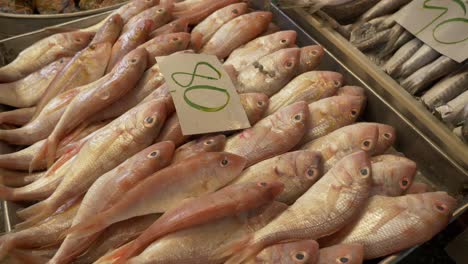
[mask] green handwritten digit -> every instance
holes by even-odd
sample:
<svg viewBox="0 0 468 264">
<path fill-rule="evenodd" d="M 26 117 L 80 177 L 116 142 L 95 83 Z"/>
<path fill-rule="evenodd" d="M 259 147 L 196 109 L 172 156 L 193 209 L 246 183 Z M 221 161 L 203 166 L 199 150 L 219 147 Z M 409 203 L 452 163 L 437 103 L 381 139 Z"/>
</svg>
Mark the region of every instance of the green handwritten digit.
<svg viewBox="0 0 468 264">
<path fill-rule="evenodd" d="M 182 87 L 188 87 L 192 85 L 196 77 L 202 78 L 210 80 L 219 80 L 221 77 L 221 72 L 216 69 L 215 67 L 210 64 L 206 62 L 201 62 L 197 63 L 194 69 L 193 73 L 177 72 L 173 73 L 171 76 L 172 80 L 177 84 Z M 212 69 L 217 75 L 217 77 L 208 76 L 197 74 L 198 68 L 203 65 L 204 65 Z M 191 76 L 191 79 L 188 84 L 182 84 L 176 80 L 176 76 L 180 76 L 178 75 L 187 75 Z"/>
<path fill-rule="evenodd" d="M 468 36 L 463 39 L 454 41 L 444 41 L 439 39 L 436 34 L 437 30 L 442 26 L 446 24 L 457 22 L 468 23 L 468 19 L 464 18 L 453 18 L 444 21 L 438 24 L 433 30 L 432 34 L 434 39 L 438 42 L 444 44 L 455 44 L 463 42 L 467 40 L 468 40 Z"/>
<path fill-rule="evenodd" d="M 429 23 L 424 27 L 416 33 L 416 35 L 420 33 L 426 29 L 436 21 L 446 14 L 448 12 L 448 8 L 445 6 L 441 6 L 429 5 L 428 3 L 434 0 L 425 0 L 423 4 L 423 8 L 425 9 L 434 10 L 443 10 L 443 11 L 440 15 L 436 17 Z M 450 0 L 452 1 L 459 5 L 462 10 L 466 16 L 467 9 L 466 11 L 466 7 L 462 0 Z"/>
<path fill-rule="evenodd" d="M 193 86 L 189 88 L 186 89 L 184 93 L 184 99 L 187 104 L 196 109 L 206 112 L 217 112 L 225 108 L 228 104 L 230 100 L 230 95 L 227 91 L 227 90 L 207 85 L 199 85 L 197 86 Z M 223 105 L 216 107 L 208 107 L 198 104 L 195 103 L 188 98 L 187 93 L 194 90 L 210 90 L 219 92 L 223 93 L 227 96 L 226 101 Z"/>
</svg>

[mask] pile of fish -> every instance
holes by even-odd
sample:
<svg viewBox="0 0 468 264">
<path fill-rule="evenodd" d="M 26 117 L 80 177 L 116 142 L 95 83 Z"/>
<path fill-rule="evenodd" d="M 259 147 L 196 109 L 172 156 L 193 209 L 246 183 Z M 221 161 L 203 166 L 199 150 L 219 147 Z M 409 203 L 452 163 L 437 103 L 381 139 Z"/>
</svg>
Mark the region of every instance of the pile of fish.
<svg viewBox="0 0 468 264">
<path fill-rule="evenodd" d="M 100 8 L 114 5 L 128 1 L 126 0 L 0 0 L 0 12 L 20 14 L 48 14 L 69 13 Z"/>
<path fill-rule="evenodd" d="M 18 108 L 0 115 L 1 122 L 15 128 L 0 130 L 0 140 L 25 147 L 17 152 L 0 155 L 1 177 L 0 198 L 30 205 L 15 213 L 22 220 L 13 231 L 0 237 L 0 259 L 19 263 L 336 263 L 361 263 L 365 260 L 385 256 L 427 241 L 446 226 L 456 206 L 456 200 L 444 192 L 434 192 L 429 185 L 415 181 L 416 163 L 404 157 L 387 152 L 397 137 L 394 127 L 377 123 L 355 122 L 365 109 L 366 97 L 363 87 L 343 86 L 343 76 L 336 72 L 315 70 L 325 55 L 323 48 L 317 45 L 296 47 L 296 31 L 281 31 L 272 22 L 272 13 L 252 10 L 240 0 L 189 0 L 175 3 L 171 0 L 134 0 L 114 12 L 100 24 L 83 30 L 56 34 L 41 40 L 23 51 L 14 61 L 0 69 L 0 92 L 1 102 Z M 154 57 L 173 54 L 200 52 L 217 56 L 234 82 L 252 127 L 242 131 L 190 136 L 183 135 L 171 97 Z"/>
<path fill-rule="evenodd" d="M 321 17 L 331 23 L 334 28 L 392 77 L 409 93 L 419 100 L 433 113 L 451 128 L 462 139 L 468 142 L 468 63 L 459 63 L 439 53 L 407 31 L 401 26 L 395 22 L 395 14 L 412 0 L 384 0 L 380 1 L 372 0 L 316 1 L 312 0 L 308 2 L 338 2 L 338 5 L 327 6 L 317 13 Z"/>
</svg>

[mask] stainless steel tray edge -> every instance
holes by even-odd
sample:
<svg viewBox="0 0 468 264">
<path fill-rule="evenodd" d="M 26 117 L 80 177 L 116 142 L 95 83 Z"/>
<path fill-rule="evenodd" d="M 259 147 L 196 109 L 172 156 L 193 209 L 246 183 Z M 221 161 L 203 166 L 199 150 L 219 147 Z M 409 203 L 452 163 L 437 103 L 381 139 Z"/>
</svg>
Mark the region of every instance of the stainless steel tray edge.
<svg viewBox="0 0 468 264">
<path fill-rule="evenodd" d="M 284 11 L 287 15 L 292 17 L 304 28 L 328 48 L 350 67 L 352 67 L 354 72 L 370 85 L 389 102 L 396 107 L 405 117 L 411 121 L 420 132 L 428 139 L 428 143 L 436 146 L 455 166 L 463 168 L 464 173 L 468 178 L 468 146 L 457 137 L 422 105 L 409 94 L 394 80 L 371 62 L 363 53 L 353 46 L 344 38 L 327 24 L 312 16 L 302 9 L 297 8 Z"/>
</svg>

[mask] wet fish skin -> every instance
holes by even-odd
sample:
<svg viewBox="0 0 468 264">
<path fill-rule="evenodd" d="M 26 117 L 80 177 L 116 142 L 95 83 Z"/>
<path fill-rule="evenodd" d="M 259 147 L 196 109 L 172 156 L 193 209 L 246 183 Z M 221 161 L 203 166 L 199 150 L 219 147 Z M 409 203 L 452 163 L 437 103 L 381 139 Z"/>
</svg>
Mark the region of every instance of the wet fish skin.
<svg viewBox="0 0 468 264">
<path fill-rule="evenodd" d="M 20 126 L 26 125 L 32 118 L 35 112 L 35 107 L 31 107 L 27 108 L 21 108 L 13 110 L 2 112 L 0 112 L 0 124 L 8 124 Z"/>
<path fill-rule="evenodd" d="M 182 132 L 181 126 L 177 115 L 175 112 L 168 120 L 164 126 L 159 136 L 156 140 L 156 142 L 167 141 L 172 141 L 175 145 L 177 147 L 183 144 L 189 140 L 190 136 L 184 136 Z"/>
<path fill-rule="evenodd" d="M 379 130 L 376 124 L 372 123 L 357 123 L 352 125 L 346 126 L 334 131 L 327 135 L 303 145 L 301 149 L 320 152 L 324 161 L 324 170 L 325 172 L 329 170 L 342 158 L 354 152 L 362 150 L 369 153 L 373 152 L 377 144 L 379 136 Z"/>
<path fill-rule="evenodd" d="M 259 60 L 248 66 L 239 73 L 236 84 L 236 88 L 239 93 L 247 93 L 258 92 L 266 94 L 267 96 L 271 96 L 277 92 L 293 78 L 299 67 L 300 59 L 300 48 L 289 48 L 287 49 L 282 49 L 263 57 Z"/>
<path fill-rule="evenodd" d="M 164 56 L 169 55 L 176 52 L 185 50 L 187 49 L 191 39 L 191 34 L 184 32 L 180 32 L 176 33 L 172 33 L 164 35 L 158 36 L 150 40 L 139 46 L 139 48 L 144 48 L 148 51 L 149 55 L 148 60 L 149 62 L 147 66 L 148 68 L 153 66 L 156 62 L 155 57 L 158 56 Z"/>
<path fill-rule="evenodd" d="M 314 240 L 299 240 L 301 241 L 292 242 L 281 244 L 274 245 L 266 248 L 257 255 L 254 260 L 246 262 L 250 264 L 271 263 L 306 263 L 313 264 L 317 262 L 319 257 L 319 247 L 318 243 Z"/>
<path fill-rule="evenodd" d="M 428 86 L 434 81 L 455 71 L 459 65 L 456 61 L 453 60 L 448 57 L 442 55 L 437 59 L 431 63 L 421 68 L 409 76 L 400 83 L 410 94 L 414 95 L 428 88 Z"/>
<path fill-rule="evenodd" d="M 230 185 L 213 193 L 206 194 L 192 200 L 190 200 L 171 210 L 167 211 L 146 230 L 127 247 L 120 250 L 115 253 L 120 257 L 119 262 L 124 261 L 140 253 L 143 249 L 154 241 L 168 234 L 194 226 L 203 224 L 229 216 L 260 207 L 273 201 L 276 196 L 283 191 L 284 186 L 281 182 L 273 181 L 269 182 L 265 181 L 251 182 Z"/>
<path fill-rule="evenodd" d="M 106 73 L 112 72 L 112 70 L 124 57 L 126 55 L 133 50 L 138 46 L 142 44 L 148 40 L 150 32 L 154 29 L 154 23 L 150 20 L 143 20 L 136 24 L 132 29 L 127 32 L 122 33 L 119 38 L 113 46 L 112 51 L 109 62 L 107 66 Z"/>
<path fill-rule="evenodd" d="M 245 93 L 240 95 L 241 103 L 245 111 L 251 125 L 253 125 L 259 121 L 263 116 L 269 106 L 269 99 L 267 95 L 262 93 Z"/>
<path fill-rule="evenodd" d="M 391 46 L 390 45 L 377 54 L 381 58 L 385 58 L 389 55 L 392 54 L 399 49 L 404 45 L 413 39 L 414 37 L 410 32 L 405 30 Z"/>
<path fill-rule="evenodd" d="M 337 19 L 341 21 L 352 20 L 350 19 L 356 18 L 364 13 L 381 0 L 356 0 L 345 3 L 341 5 L 324 7 L 323 10 L 328 14 Z"/>
<path fill-rule="evenodd" d="M 117 203 L 120 197 L 137 184 L 148 176 L 170 164 L 174 151 L 174 146 L 172 142 L 162 142 L 153 145 L 139 152 L 112 170 L 99 177 L 88 190 L 76 215 L 73 220 L 72 226 L 91 218 L 96 214 L 111 207 L 113 204 Z M 77 238 L 75 233 L 71 233 L 66 236 L 64 241 L 50 263 L 61 263 L 68 262 L 88 249 L 90 243 L 95 239 L 95 235 L 88 236 Z"/>
<path fill-rule="evenodd" d="M 324 49 L 319 45 L 311 45 L 309 46 L 301 47 L 300 62 L 297 74 L 301 74 L 313 70 L 320 64 L 325 53 Z"/>
<path fill-rule="evenodd" d="M 430 192 L 432 193 L 410 194 L 404 196 L 394 197 L 377 196 L 371 197 L 361 216 L 346 228 L 327 238 L 320 244 L 325 246 L 340 243 L 358 243 L 364 245 L 364 259 L 370 259 L 375 258 L 393 253 L 412 246 L 420 244 L 430 239 L 447 225 L 457 204 L 456 200 L 444 192 Z"/>
<path fill-rule="evenodd" d="M 364 247 L 359 244 L 340 244 L 332 246 L 319 249 L 319 258 L 317 264 L 327 264 L 335 262 L 339 263 L 356 264 L 362 264 L 364 256 Z"/>
<path fill-rule="evenodd" d="M 206 224 L 179 231 L 168 235 L 153 243 L 143 251 L 140 255 L 129 260 L 129 263 L 162 264 L 188 263 L 197 264 L 211 264 L 222 263 L 226 258 L 214 254 L 220 247 L 227 248 L 235 244 L 238 240 L 262 227 L 287 208 L 285 204 L 274 202 L 268 205 L 242 213 L 240 215 L 228 217 Z M 110 259 L 106 255 L 100 260 Z M 181 244 L 188 246 L 185 247 L 176 247 Z"/>
<path fill-rule="evenodd" d="M 22 187 L 31 183 L 35 181 L 41 177 L 46 173 L 44 172 L 38 172 L 30 174 L 27 172 L 10 171 L 2 169 L 0 169 L 0 175 L 1 181 L 5 186 L 10 187 Z"/>
<path fill-rule="evenodd" d="M 435 109 L 437 113 L 444 122 L 450 123 L 455 126 L 464 123 L 468 118 L 468 90 L 467 90 L 444 105 L 440 106 Z"/>
<path fill-rule="evenodd" d="M 187 0 L 183 1 L 174 3 L 174 10 L 175 12 L 179 12 L 183 11 L 190 10 L 197 6 L 201 3 L 206 2 L 206 0 Z"/>
<path fill-rule="evenodd" d="M 18 212 L 19 215 L 30 214 L 36 215 L 25 224 L 33 223 L 46 217 L 52 213 L 66 201 L 75 196 L 83 194 L 95 181 L 99 176 L 115 167 L 137 152 L 151 144 L 153 140 L 157 135 L 167 116 L 165 99 L 151 101 L 133 108 L 120 117 L 114 120 L 101 130 L 82 146 L 73 163 L 66 178 L 60 184 L 55 192 L 48 199 L 34 205 L 25 210 Z"/>
<path fill-rule="evenodd" d="M 64 212 L 53 216 L 44 222 L 34 227 L 24 230 L 13 232 L 3 235 L 0 239 L 0 259 L 3 259 L 8 252 L 16 248 L 32 248 L 51 245 L 60 243 L 60 233 L 70 227 L 73 218 L 77 210 L 79 205 L 75 205 Z"/>
<path fill-rule="evenodd" d="M 438 107 L 447 103 L 458 95 L 462 93 L 468 86 L 468 69 L 456 73 L 448 76 L 440 81 L 431 88 L 421 97 L 421 101 L 430 109 L 434 109 Z"/>
<path fill-rule="evenodd" d="M 406 190 L 406 194 L 413 194 L 424 193 L 434 191 L 434 188 L 425 183 L 419 182 L 415 182 Z"/>
<path fill-rule="evenodd" d="M 402 65 L 399 71 L 395 77 L 400 78 L 405 78 L 417 71 L 419 69 L 432 62 L 438 58 L 440 54 L 429 46 L 424 44 L 417 52 Z"/>
<path fill-rule="evenodd" d="M 203 2 L 199 3 L 194 7 L 190 9 L 182 11 L 175 11 L 173 15 L 177 18 L 183 18 L 187 20 L 190 25 L 197 25 L 213 13 L 218 10 L 232 4 L 237 3 L 242 1 L 240 0 L 206 0 L 203 4 Z"/>
<path fill-rule="evenodd" d="M 37 142 L 30 146 L 16 152 L 9 153 L 0 155 L 0 168 L 16 170 L 25 170 L 27 171 L 30 167 L 29 166 L 34 157 L 40 150 L 45 141 L 43 140 Z M 30 169 L 39 170 L 47 168 L 45 162 L 38 164 L 34 167 Z"/>
<path fill-rule="evenodd" d="M 122 30 L 123 34 L 124 34 L 134 29 L 142 21 L 147 20 L 151 21 L 153 25 L 153 29 L 156 29 L 164 25 L 169 22 L 172 18 L 172 7 L 169 3 L 165 5 L 158 5 L 147 9 L 133 17 L 126 23 Z"/>
<path fill-rule="evenodd" d="M 326 71 L 311 71 L 302 74 L 296 77 L 277 93 L 272 96 L 270 100 L 270 105 L 265 115 L 269 115 L 290 104 L 302 100 L 308 103 L 312 103 L 321 99 L 334 95 L 343 82 L 343 76 L 338 73 Z"/>
<path fill-rule="evenodd" d="M 292 205 L 284 212 L 264 227 L 256 232 L 243 246 L 243 250 L 239 252 L 231 252 L 227 251 L 226 254 L 235 253 L 225 264 L 241 263 L 246 260 L 254 256 L 260 251 L 266 247 L 278 243 L 294 240 L 307 239 L 317 239 L 333 233 L 344 227 L 354 216 L 360 212 L 360 207 L 365 204 L 370 187 L 370 180 L 372 174 L 370 160 L 365 152 L 359 151 L 344 158 L 317 182 Z"/>
<path fill-rule="evenodd" d="M 346 96 L 335 96 L 323 99 L 310 104 L 309 105 L 309 120 L 308 118 L 306 133 L 298 145 L 302 145 L 326 135 L 342 127 L 350 125 L 354 123 L 364 110 L 366 99 L 363 97 L 344 95 Z"/>
<path fill-rule="evenodd" d="M 359 19 L 361 21 L 368 21 L 373 18 L 382 16 L 383 15 L 391 14 L 398 10 L 402 7 L 410 2 L 412 0 L 382 0 L 375 5 L 363 14 Z"/>
<path fill-rule="evenodd" d="M 403 195 L 412 185 L 416 172 L 416 163 L 404 157 L 386 154 L 388 155 L 382 155 L 371 158 L 372 168 L 373 173 L 372 176 L 372 181 L 370 195 L 397 196 Z"/>
<path fill-rule="evenodd" d="M 0 84 L 0 103 L 20 108 L 31 107 L 36 104 L 47 87 L 60 70 L 67 64 L 70 58 L 62 58 L 53 62 L 41 69 L 32 73 L 24 78 L 11 83 Z"/>
<path fill-rule="evenodd" d="M 297 32 L 290 30 L 292 31 L 282 31 L 270 34 L 265 36 L 259 37 L 238 48 L 231 52 L 224 65 L 232 65 L 236 71 L 240 71 L 253 63 L 263 57 L 284 48 L 288 48 L 293 46 L 296 42 Z"/>
<path fill-rule="evenodd" d="M 223 150 L 225 145 L 226 140 L 226 136 L 221 134 L 216 134 L 214 135 L 207 135 L 197 139 L 195 139 L 177 148 L 175 152 L 174 157 L 172 160 L 172 165 L 180 162 L 199 153 L 208 152 L 219 152 Z"/>
<path fill-rule="evenodd" d="M 247 13 L 247 3 L 235 3 L 220 9 L 212 14 L 206 18 L 200 23 L 193 28 L 192 33 L 198 32 L 203 35 L 202 45 L 206 44 L 215 33 L 220 28 L 226 23 L 239 16 Z"/>
<path fill-rule="evenodd" d="M 362 51 L 372 49 L 376 47 L 381 44 L 388 42 L 392 32 L 392 29 L 386 29 L 375 34 L 370 38 L 369 39 L 361 40 L 358 42 L 352 42 L 353 45 L 357 48 Z"/>
<path fill-rule="evenodd" d="M 105 22 L 102 27 L 100 27 L 97 31 L 95 36 L 91 42 L 90 45 L 107 42 L 111 44 L 112 45 L 116 42 L 119 37 L 121 32 L 122 32 L 122 27 L 125 25 L 121 16 L 117 14 L 115 14 L 106 19 Z"/>
<path fill-rule="evenodd" d="M 201 53 L 215 55 L 221 59 L 227 58 L 232 51 L 255 38 L 265 30 L 272 19 L 272 13 L 268 12 L 253 12 L 251 13 L 242 15 L 230 21 L 222 26 L 202 48 Z"/>
<path fill-rule="evenodd" d="M 243 156 L 247 159 L 247 167 L 264 160 L 291 150 L 298 142 L 305 132 L 305 124 L 308 118 L 307 104 L 304 102 L 297 102 L 280 110 L 274 114 L 267 117 L 261 120 L 252 127 L 232 136 L 228 138 L 224 151 Z"/>
<path fill-rule="evenodd" d="M 386 63 L 383 68 L 389 75 L 394 76 L 396 71 L 398 71 L 402 64 L 408 60 L 423 44 L 423 42 L 416 38 L 414 38 L 408 42 L 396 51 L 396 52 Z"/>
<path fill-rule="evenodd" d="M 188 22 L 185 18 L 182 18 L 175 20 L 163 26 L 162 26 L 150 33 L 150 38 L 154 38 L 154 37 L 166 34 L 173 33 L 184 32 L 188 32 Z"/>
<path fill-rule="evenodd" d="M 45 145 L 47 156 L 47 163 L 49 168 L 55 158 L 57 147 L 59 143 L 70 131 L 90 117 L 119 99 L 131 89 L 135 86 L 146 68 L 148 54 L 146 50 L 142 48 L 138 48 L 129 53 L 119 62 L 114 71 L 102 78 L 108 78 L 104 83 L 92 89 L 88 89 L 79 93 L 69 104 L 52 132 L 47 139 Z"/>
<path fill-rule="evenodd" d="M 221 152 L 208 152 L 201 153 L 186 160 L 182 163 L 175 164 L 151 175 L 127 192 L 124 196 L 120 197 L 119 201 L 108 209 L 98 214 L 93 218 L 74 226 L 68 233 L 75 232 L 82 237 L 99 231 L 114 223 L 137 216 L 155 213 L 162 213 L 178 206 L 182 203 L 184 199 L 197 197 L 206 193 L 213 192 L 226 185 L 236 177 L 237 177 L 245 166 L 246 160 L 239 156 L 233 154 Z"/>
<path fill-rule="evenodd" d="M 25 77 L 30 74 L 63 57 L 67 57 L 74 56 L 76 52 L 80 51 L 88 45 L 95 33 L 77 31 L 57 34 L 43 39 L 35 43 L 26 49 L 22 51 L 14 61 L 0 69 L 0 82 L 13 82 Z"/>
<path fill-rule="evenodd" d="M 315 182 L 321 178 L 323 174 L 322 163 L 322 159 L 320 153 L 307 151 L 293 151 L 262 161 L 244 170 L 241 175 L 234 180 L 232 184 L 247 182 L 270 181 L 277 181 L 283 183 L 285 187 L 283 192 L 277 196 L 275 200 L 281 202 L 288 204 L 291 204 L 313 185 Z"/>
<path fill-rule="evenodd" d="M 365 97 L 366 95 L 364 88 L 363 88 L 359 86 L 347 86 L 349 85 L 341 87 L 337 90 L 337 91 L 336 95 L 339 96 L 345 95 L 356 96 Z"/>
</svg>

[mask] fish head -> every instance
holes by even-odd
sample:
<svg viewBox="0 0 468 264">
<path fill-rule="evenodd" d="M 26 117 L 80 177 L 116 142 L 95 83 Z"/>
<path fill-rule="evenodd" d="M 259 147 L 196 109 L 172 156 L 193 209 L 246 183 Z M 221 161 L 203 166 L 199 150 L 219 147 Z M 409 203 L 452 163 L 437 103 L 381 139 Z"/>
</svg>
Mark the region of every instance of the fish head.
<svg viewBox="0 0 468 264">
<path fill-rule="evenodd" d="M 114 73 L 118 75 L 125 74 L 125 72 L 132 71 L 136 71 L 141 73 L 146 69 L 148 57 L 148 52 L 143 48 L 138 48 L 134 50 L 133 50 L 129 53 L 118 63 L 117 67 L 115 67 L 115 71 L 113 70 Z"/>
<path fill-rule="evenodd" d="M 140 132 L 139 133 L 147 135 L 150 134 L 156 136 L 165 122 L 167 113 L 166 98 L 156 99 L 150 100 L 134 108 L 135 116 L 131 117 L 135 120 L 136 124 L 132 125 Z"/>
<path fill-rule="evenodd" d="M 284 263 L 299 264 L 316 263 L 318 258 L 318 254 L 319 246 L 317 242 L 313 240 L 302 240 L 293 242 L 278 244 L 269 247 L 265 249 L 256 256 L 257 263 Z"/>
<path fill-rule="evenodd" d="M 404 158 L 398 160 L 394 160 L 390 157 L 388 161 L 384 159 L 378 162 L 372 163 L 373 175 L 373 182 L 382 188 L 380 195 L 393 196 L 400 196 L 412 185 L 414 177 L 416 173 L 416 163 L 408 159 Z M 384 155 L 387 156 L 392 156 L 390 155 Z"/>
<path fill-rule="evenodd" d="M 235 3 L 230 5 L 226 8 L 228 8 L 227 12 L 229 13 L 231 17 L 236 17 L 243 14 L 247 13 L 248 9 L 248 7 L 247 3 Z"/>
<path fill-rule="evenodd" d="M 370 185 L 372 172 L 371 162 L 367 153 L 363 151 L 357 151 L 342 158 L 331 170 L 332 171 L 338 184 L 344 187 L 349 187 L 351 188 L 356 185 L 360 186 L 364 184 L 368 187 Z"/>
<path fill-rule="evenodd" d="M 262 93 L 246 93 L 244 94 L 240 94 L 241 103 L 248 116 L 251 123 L 254 123 L 260 119 L 263 115 L 268 107 L 269 103 L 269 98 L 266 94 Z"/>
<path fill-rule="evenodd" d="M 319 45 L 313 45 L 309 46 L 303 47 L 300 50 L 300 60 L 299 73 L 302 73 L 310 71 L 316 68 L 320 63 L 325 53 L 323 48 Z"/>
<path fill-rule="evenodd" d="M 378 130 L 378 140 L 375 148 L 372 153 L 375 155 L 381 154 L 385 152 L 390 146 L 392 146 L 396 139 L 396 132 L 394 127 L 388 125 L 382 124 L 377 124 Z"/>
<path fill-rule="evenodd" d="M 247 163 L 247 159 L 241 156 L 230 153 L 224 152 L 211 152 L 202 154 L 209 160 L 208 161 L 218 165 L 214 167 L 214 175 L 220 175 L 224 179 L 233 179 L 239 175 L 245 167 Z"/>
<path fill-rule="evenodd" d="M 137 25 L 134 30 L 135 30 L 133 38 L 136 39 L 145 38 L 154 30 L 155 24 L 153 20 L 147 19 L 145 20 L 139 21 Z"/>
<path fill-rule="evenodd" d="M 343 85 L 344 81 L 343 75 L 339 73 L 331 71 L 320 71 L 317 73 L 320 73 L 320 79 L 324 81 L 327 87 L 334 88 L 329 90 L 333 91 L 335 93 L 339 87 L 340 88 Z"/>
<path fill-rule="evenodd" d="M 356 123 L 358 124 L 351 125 L 346 127 L 346 133 L 351 133 L 351 140 L 350 144 L 352 145 L 351 148 L 357 150 L 362 150 L 368 153 L 372 153 L 376 147 L 378 140 L 378 132 L 379 132 L 378 128 L 375 124 L 369 123 Z"/>
<path fill-rule="evenodd" d="M 198 143 L 202 149 L 203 148 L 206 152 L 212 152 L 219 151 L 223 150 L 226 142 L 226 136 L 222 134 L 218 134 L 216 135 L 211 135 L 205 136 L 199 139 L 197 139 Z"/>
<path fill-rule="evenodd" d="M 270 116 L 265 119 L 271 121 L 272 125 L 272 129 L 278 129 L 282 131 L 287 131 L 292 132 L 289 136 L 295 135 L 300 137 L 304 134 L 299 133 L 305 131 L 306 123 L 309 117 L 308 105 L 305 101 L 300 101 L 283 108 L 278 111 L 274 114 Z M 295 133 L 293 132 L 298 132 L 299 134 Z"/>
<path fill-rule="evenodd" d="M 365 97 L 365 92 L 364 88 L 357 86 L 344 86 L 340 88 L 339 88 L 337 92 L 337 95 L 345 95 L 360 96 Z"/>
<path fill-rule="evenodd" d="M 268 24 L 272 21 L 273 17 L 273 15 L 271 12 L 265 11 L 258 11 L 248 14 L 249 15 L 254 16 L 254 19 L 256 23 L 266 26 L 264 27 L 266 28 Z"/>
<path fill-rule="evenodd" d="M 106 22 L 100 28 L 97 32 L 95 37 L 94 38 L 91 43 L 93 44 L 96 43 L 107 42 L 113 44 L 114 44 L 120 35 L 123 25 L 123 20 L 119 14 L 115 14 L 106 20 Z"/>
<path fill-rule="evenodd" d="M 338 113 L 340 113 L 342 118 L 348 122 L 346 123 L 353 123 L 360 115 L 363 110 L 364 110 L 365 98 L 357 96 L 351 96 L 346 95 L 342 96 L 336 96 L 336 101 L 338 108 Z"/>
<path fill-rule="evenodd" d="M 95 35 L 95 33 L 93 32 L 75 31 L 73 32 L 63 33 L 65 40 L 67 43 L 71 43 L 71 49 L 77 51 L 81 50 L 87 46 L 92 40 Z"/>
<path fill-rule="evenodd" d="M 320 153 L 315 151 L 299 150 L 301 151 L 292 152 L 297 154 L 294 161 L 295 171 L 299 172 L 298 179 L 301 183 L 306 183 L 310 186 L 311 183 L 315 183 L 318 180 L 323 176 L 323 166 L 322 157 Z"/>
<path fill-rule="evenodd" d="M 260 59 L 260 63 L 264 65 L 267 70 L 266 74 L 269 78 L 274 79 L 280 79 L 284 78 L 288 76 L 292 76 L 296 71 L 299 64 L 300 50 L 299 48 L 289 48 L 287 49 L 283 49 L 273 53 L 263 58 L 266 59 L 271 59 L 271 61 L 274 65 L 270 66 L 266 63 L 262 63 L 263 59 Z"/>
<path fill-rule="evenodd" d="M 321 249 L 320 248 L 319 255 L 319 264 L 359 264 L 363 263 L 364 257 L 364 247 L 360 244 L 340 244 L 333 246 Z"/>
<path fill-rule="evenodd" d="M 274 33 L 268 36 L 267 35 L 268 41 L 265 45 L 271 44 L 275 44 L 273 45 L 278 46 L 278 42 L 282 49 L 283 48 L 287 48 L 291 47 L 295 44 L 297 36 L 297 35 L 296 31 L 292 30 L 288 30 L 286 31 L 282 31 Z"/>
<path fill-rule="evenodd" d="M 173 142 L 171 141 L 163 141 L 152 145 L 144 150 L 142 154 L 146 157 L 146 159 L 154 162 L 155 163 L 164 164 L 164 167 L 165 166 L 169 165 L 172 159 L 175 150 L 175 146 Z"/>
<path fill-rule="evenodd" d="M 284 188 L 284 184 L 278 181 L 258 181 L 260 182 L 252 183 L 247 183 L 247 185 L 254 184 L 253 188 L 259 193 L 263 196 L 263 200 L 266 201 L 271 201 L 275 199 L 279 194 L 283 192 Z"/>
</svg>

